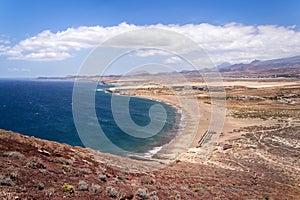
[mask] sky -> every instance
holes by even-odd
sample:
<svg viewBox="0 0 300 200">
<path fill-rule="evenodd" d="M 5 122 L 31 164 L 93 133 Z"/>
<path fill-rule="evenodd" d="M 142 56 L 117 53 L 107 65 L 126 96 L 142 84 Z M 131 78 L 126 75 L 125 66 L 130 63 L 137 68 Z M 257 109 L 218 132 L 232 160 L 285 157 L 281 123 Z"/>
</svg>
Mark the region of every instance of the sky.
<svg viewBox="0 0 300 200">
<path fill-rule="evenodd" d="M 191 0 L 187 1 L 181 0 L 104 0 L 87 1 L 71 0 L 0 0 L 0 77 L 24 77 L 76 75 L 82 64 L 90 53 L 98 44 L 107 40 L 114 36 L 130 31 L 150 27 L 174 31 L 195 41 L 207 54 L 215 65 L 225 62 L 235 63 L 248 62 L 257 59 L 263 60 L 300 55 L 300 0 L 245 0 L 241 1 L 235 0 Z M 117 67 L 110 73 L 117 74 L 122 70 Z M 173 58 L 172 62 L 179 59 Z M 167 60 L 172 58 L 165 56 Z"/>
</svg>

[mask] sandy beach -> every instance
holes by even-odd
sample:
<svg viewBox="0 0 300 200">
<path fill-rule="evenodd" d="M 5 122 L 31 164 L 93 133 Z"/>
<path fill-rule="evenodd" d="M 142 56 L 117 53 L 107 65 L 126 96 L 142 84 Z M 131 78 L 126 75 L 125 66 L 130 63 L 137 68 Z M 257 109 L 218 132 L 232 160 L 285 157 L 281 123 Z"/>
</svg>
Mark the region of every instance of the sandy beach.
<svg viewBox="0 0 300 200">
<path fill-rule="evenodd" d="M 167 145 L 165 145 L 163 149 L 156 154 L 155 158 L 160 158 L 173 160 L 181 154 L 187 151 L 197 140 L 203 134 L 200 130 L 204 129 L 204 127 L 199 129 L 200 120 L 199 122 L 200 116 L 198 112 L 197 113 L 198 108 L 195 108 L 195 104 L 192 104 L 191 99 L 185 98 L 187 99 L 180 99 L 185 101 L 183 106 L 176 96 L 166 95 L 143 95 L 139 97 L 141 97 L 159 101 L 169 104 L 173 106 L 182 112 L 181 114 L 184 121 L 181 128 L 180 133 Z M 179 124 L 181 122 L 177 120 Z M 202 126 L 205 124 L 203 122 Z"/>
<path fill-rule="evenodd" d="M 185 97 L 181 96 L 180 98 L 174 95 L 143 95 L 139 94 L 138 97 L 140 97 L 160 101 L 173 106 L 178 110 L 182 111 L 184 123 L 182 128 L 177 135 L 170 143 L 165 145 L 160 151 L 156 153 L 153 157 L 154 158 L 162 159 L 166 161 L 171 161 L 175 159 L 182 160 L 180 161 L 196 162 L 195 159 L 204 159 L 199 155 L 203 154 L 204 149 L 198 146 L 200 140 L 208 129 L 210 125 L 211 109 L 211 105 L 198 101 L 196 105 L 193 98 Z M 224 124 L 222 130 L 222 137 L 219 137 L 217 141 L 220 142 L 224 142 L 229 139 L 235 139 L 241 137 L 241 133 L 233 133 L 235 129 L 238 129 L 242 127 L 257 125 L 265 125 L 270 124 L 270 121 L 266 121 L 259 119 L 249 119 L 235 118 L 227 114 L 225 118 Z M 194 107 L 198 104 L 198 108 Z M 227 113 L 229 112 L 227 109 Z"/>
</svg>

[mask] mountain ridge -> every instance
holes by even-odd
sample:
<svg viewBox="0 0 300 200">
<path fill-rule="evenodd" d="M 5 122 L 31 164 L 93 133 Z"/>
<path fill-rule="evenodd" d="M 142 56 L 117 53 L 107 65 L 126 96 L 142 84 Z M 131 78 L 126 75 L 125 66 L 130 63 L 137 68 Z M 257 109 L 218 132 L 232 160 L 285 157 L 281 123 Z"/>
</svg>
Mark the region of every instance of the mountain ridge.
<svg viewBox="0 0 300 200">
<path fill-rule="evenodd" d="M 218 69 L 222 72 L 238 72 L 261 71 L 280 70 L 278 69 L 283 70 L 300 69 L 300 56 L 295 56 L 291 57 L 288 57 L 276 59 L 266 60 L 265 61 L 255 60 L 249 63 L 245 64 L 246 63 L 241 63 L 230 65 L 218 65 Z"/>
</svg>

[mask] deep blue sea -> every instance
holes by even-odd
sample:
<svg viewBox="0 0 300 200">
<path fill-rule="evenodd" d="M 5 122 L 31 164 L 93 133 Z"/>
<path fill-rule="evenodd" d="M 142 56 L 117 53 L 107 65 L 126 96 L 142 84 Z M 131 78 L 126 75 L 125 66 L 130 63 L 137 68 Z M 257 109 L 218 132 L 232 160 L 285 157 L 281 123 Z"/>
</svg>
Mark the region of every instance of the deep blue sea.
<svg viewBox="0 0 300 200">
<path fill-rule="evenodd" d="M 72 112 L 72 101 L 73 81 L 28 80 L 16 80 L 0 79 L 0 129 L 9 130 L 23 134 L 62 143 L 66 143 L 75 146 L 84 146 L 76 129 Z M 168 105 L 160 103 L 167 112 L 167 119 L 163 128 L 159 133 L 152 137 L 148 138 L 137 138 L 129 136 L 120 129 L 114 120 L 111 110 L 111 94 L 99 91 L 95 92 L 95 108 L 99 124 L 112 143 L 119 148 L 129 152 L 140 154 L 144 154 L 155 147 L 160 146 L 166 143 L 170 142 L 176 131 L 176 125 L 177 114 L 175 109 Z M 157 102 L 145 99 L 132 97 L 130 101 L 130 114 L 135 123 L 141 126 L 145 126 L 150 123 L 149 108 Z M 101 135 L 94 142 L 102 145 L 90 146 L 101 151 L 119 155 L 123 155 L 122 152 L 110 147 L 101 141 L 101 137 L 106 137 Z M 87 133 L 98 129 L 89 124 Z M 106 87 L 99 85 L 98 88 Z M 123 98 L 121 95 L 116 98 Z"/>
</svg>

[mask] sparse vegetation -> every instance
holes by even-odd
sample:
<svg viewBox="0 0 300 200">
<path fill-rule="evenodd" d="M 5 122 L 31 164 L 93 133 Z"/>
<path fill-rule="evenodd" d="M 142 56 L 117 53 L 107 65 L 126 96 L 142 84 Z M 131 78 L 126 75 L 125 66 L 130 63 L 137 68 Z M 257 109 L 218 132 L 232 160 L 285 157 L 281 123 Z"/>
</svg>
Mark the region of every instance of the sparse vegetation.
<svg viewBox="0 0 300 200">
<path fill-rule="evenodd" d="M 15 184 L 8 175 L 6 178 L 5 176 L 0 176 L 0 186 L 14 186 Z"/>
<path fill-rule="evenodd" d="M 6 156 L 16 158 L 22 158 L 25 156 L 21 153 L 16 151 L 7 151 L 9 152 L 4 152 L 3 155 Z"/>
<path fill-rule="evenodd" d="M 42 165 L 42 161 L 41 159 L 36 157 L 32 157 L 25 165 L 25 167 L 32 169 L 43 169 L 45 168 L 43 164 Z"/>
<path fill-rule="evenodd" d="M 98 179 L 104 182 L 106 182 L 106 175 L 104 174 L 100 174 L 98 177 Z"/>
<path fill-rule="evenodd" d="M 150 200 L 159 200 L 159 196 L 158 198 L 157 193 L 158 192 L 154 191 L 150 193 Z"/>
<path fill-rule="evenodd" d="M 39 190 L 43 190 L 44 188 L 44 184 L 42 183 L 38 183 L 37 186 L 38 191 Z"/>
<path fill-rule="evenodd" d="M 88 168 L 80 168 L 79 170 L 82 174 L 86 174 L 87 175 L 92 173 L 92 170 Z"/>
<path fill-rule="evenodd" d="M 139 188 L 136 193 L 136 195 L 138 198 L 139 199 L 143 200 L 148 199 L 148 189 L 146 188 Z"/>
<path fill-rule="evenodd" d="M 73 170 L 69 167 L 71 166 L 66 165 L 62 164 L 64 165 L 61 165 L 61 167 L 65 173 L 66 171 L 67 173 L 72 171 Z"/>
<path fill-rule="evenodd" d="M 148 176 L 143 176 L 140 178 L 140 182 L 143 184 L 153 185 L 155 183 L 154 179 Z"/>
<path fill-rule="evenodd" d="M 267 195 L 263 195 L 263 198 L 261 199 L 265 200 L 269 200 L 269 196 Z"/>
<path fill-rule="evenodd" d="M 124 180 L 123 174 L 122 173 L 118 173 L 117 178 L 120 180 Z"/>
<path fill-rule="evenodd" d="M 253 109 L 249 108 L 245 109 L 239 108 L 241 109 L 233 109 L 231 113 L 232 116 L 236 118 L 245 118 L 260 119 L 264 120 L 273 119 L 281 120 L 285 118 L 292 118 L 296 119 L 300 118 L 300 110 L 293 110 L 285 109 L 287 110 L 280 109 L 282 110 L 274 109 Z"/>
<path fill-rule="evenodd" d="M 150 200 L 159 200 L 158 196 L 154 195 L 155 196 L 152 196 L 151 195 Z"/>
<path fill-rule="evenodd" d="M 98 194 L 102 191 L 100 191 L 101 189 L 100 185 L 96 184 L 92 184 L 91 189 L 92 193 L 94 194 Z"/>
<path fill-rule="evenodd" d="M 17 181 L 15 180 L 19 179 L 19 175 L 20 177 L 19 172 L 15 171 L 13 172 L 11 172 L 9 176 L 13 181 Z"/>
<path fill-rule="evenodd" d="M 106 189 L 108 196 L 112 198 L 116 198 L 118 194 L 117 190 L 114 188 L 110 186 L 109 185 Z"/>
<path fill-rule="evenodd" d="M 82 180 L 80 180 L 78 184 L 78 189 L 82 191 L 88 191 L 89 187 L 89 184 L 86 182 Z"/>
<path fill-rule="evenodd" d="M 75 189 L 74 186 L 68 184 L 64 184 L 62 187 L 63 191 L 66 192 L 70 193 L 71 194 L 75 193 Z"/>
</svg>

